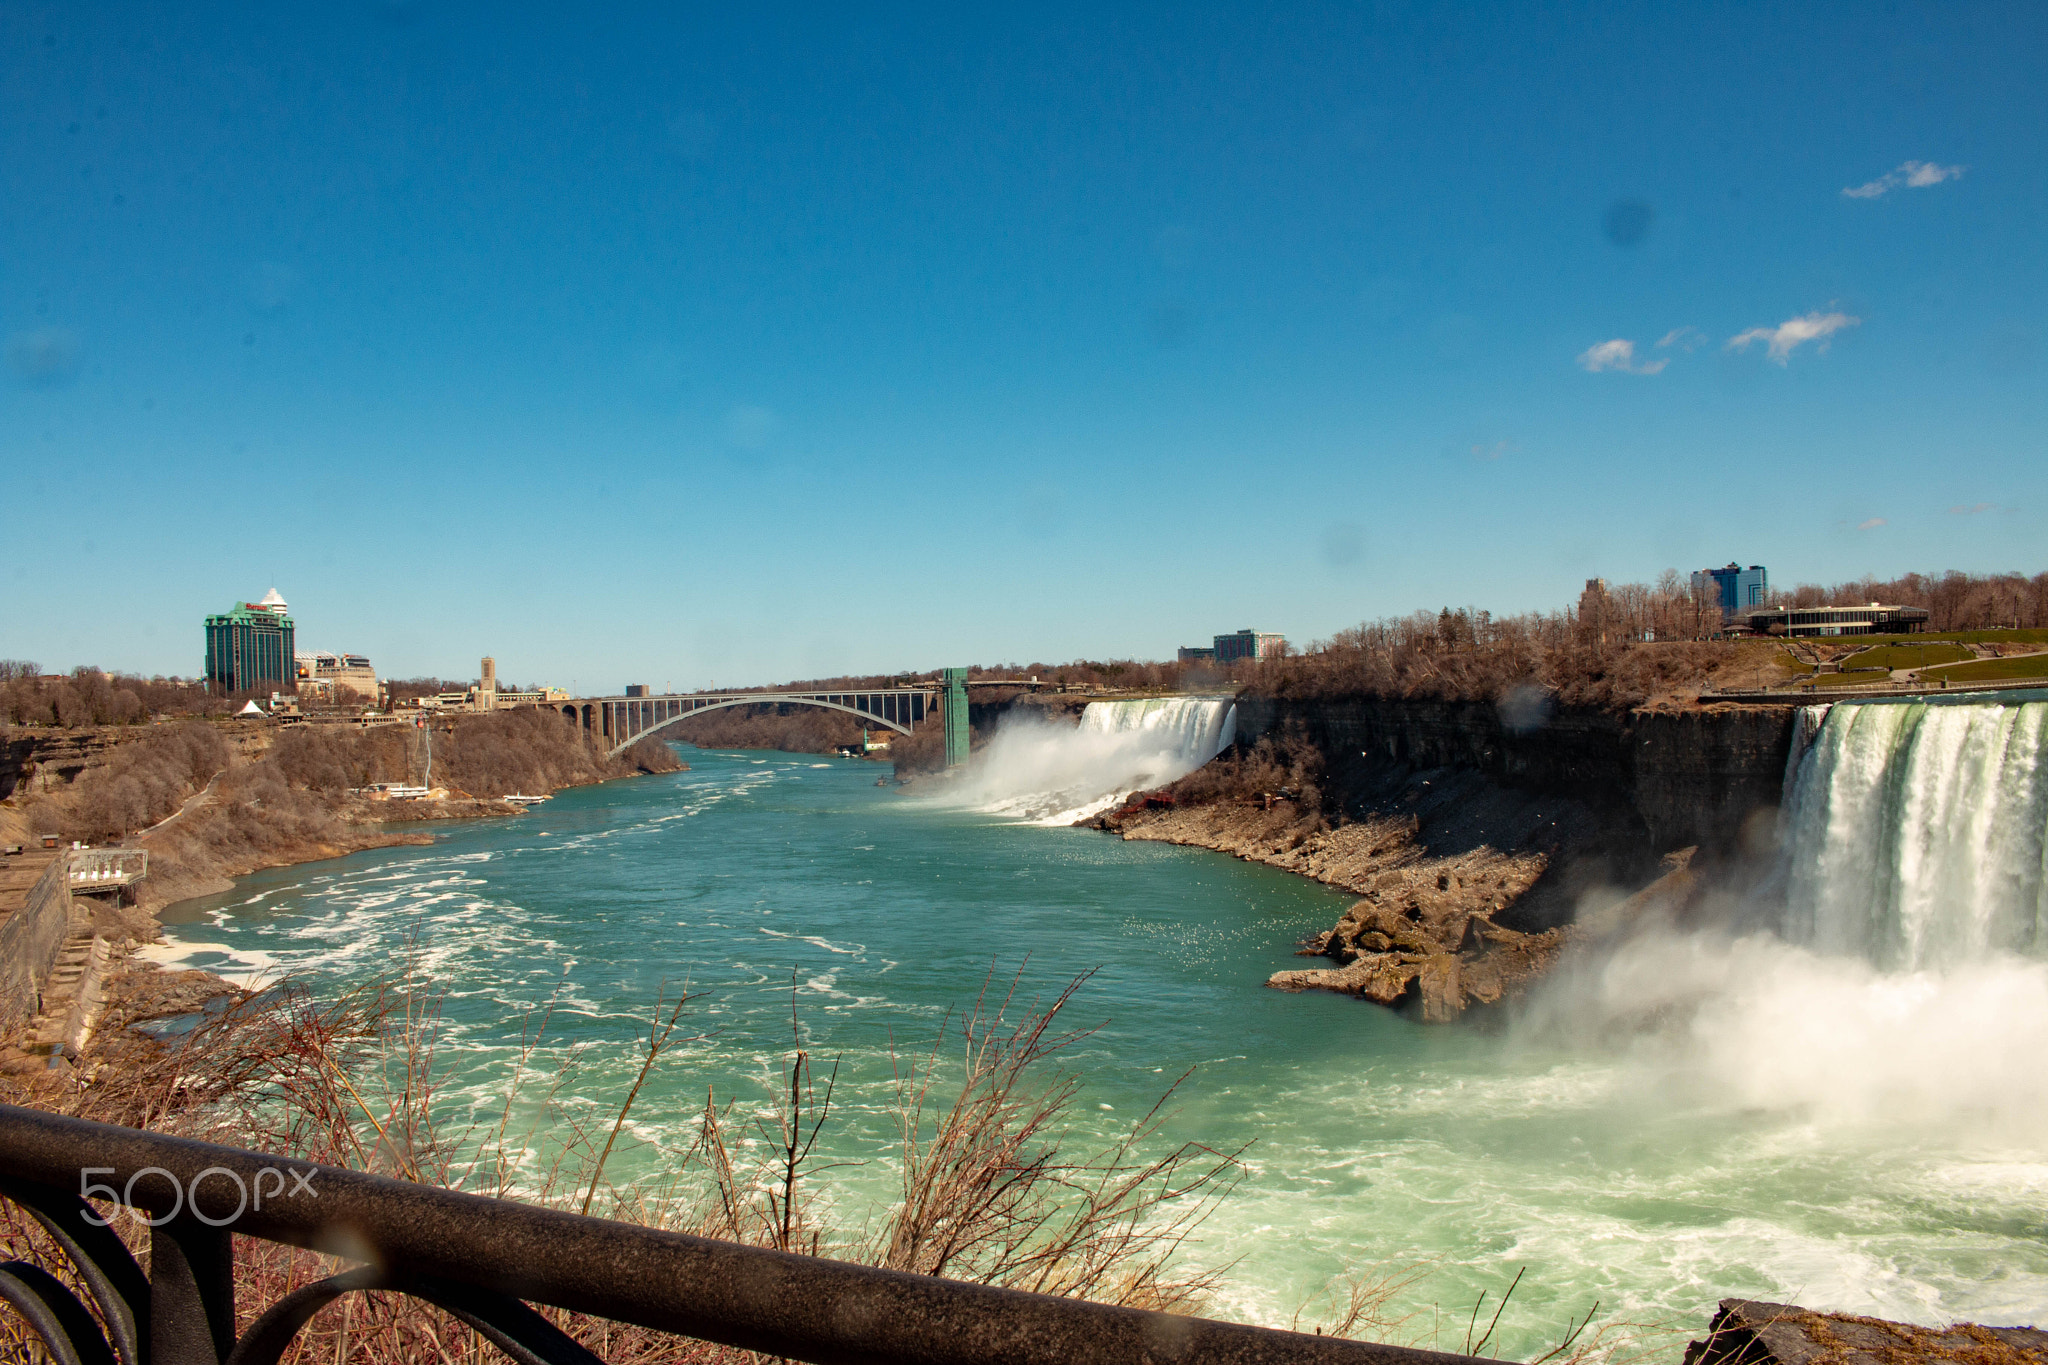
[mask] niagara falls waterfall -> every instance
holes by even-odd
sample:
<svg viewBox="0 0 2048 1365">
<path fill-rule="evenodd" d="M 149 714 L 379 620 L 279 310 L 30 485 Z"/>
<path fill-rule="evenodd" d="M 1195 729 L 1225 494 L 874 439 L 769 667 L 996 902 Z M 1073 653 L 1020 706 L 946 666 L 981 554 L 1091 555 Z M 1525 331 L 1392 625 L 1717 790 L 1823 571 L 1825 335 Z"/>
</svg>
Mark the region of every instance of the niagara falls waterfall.
<svg viewBox="0 0 2048 1365">
<path fill-rule="evenodd" d="M 2044 847 L 2048 847 L 2048 773 L 2042 769 L 2048 701 L 1978 699 L 1850 702 L 1804 709 L 1793 730 L 1780 829 L 1781 878 L 1755 910 L 1776 919 L 1774 932 L 1702 923 L 1647 928 L 1548 982 L 1518 1026 L 1528 1037 L 1548 1040 L 1604 1038 L 1629 1062 L 1626 1074 L 1658 1094 L 1684 1093 L 1726 1112 L 1781 1112 L 1841 1133 L 1918 1132 L 1949 1154 L 1965 1143 L 2006 1144 L 2035 1162 L 2048 1117 L 2048 934 Z"/>
<path fill-rule="evenodd" d="M 976 761 L 960 787 L 948 796 L 983 810 L 1046 824 L 1068 824 L 1110 809 L 1135 792 L 1166 785 L 1206 763 L 1235 740 L 1236 707 L 1228 698 L 1171 697 L 1088 703 L 1076 727 L 1009 715 Z"/>
<path fill-rule="evenodd" d="M 1887 969 L 1936 968 L 2000 953 L 2048 957 L 2048 878 L 2044 878 L 2044 852 L 2048 852 L 2048 773 L 2042 765 L 2048 702 L 1854 702 L 1833 707 L 1793 762 L 1784 827 L 1788 878 L 1783 927 L 1787 937 L 1827 953 L 1858 956 Z"/>
</svg>

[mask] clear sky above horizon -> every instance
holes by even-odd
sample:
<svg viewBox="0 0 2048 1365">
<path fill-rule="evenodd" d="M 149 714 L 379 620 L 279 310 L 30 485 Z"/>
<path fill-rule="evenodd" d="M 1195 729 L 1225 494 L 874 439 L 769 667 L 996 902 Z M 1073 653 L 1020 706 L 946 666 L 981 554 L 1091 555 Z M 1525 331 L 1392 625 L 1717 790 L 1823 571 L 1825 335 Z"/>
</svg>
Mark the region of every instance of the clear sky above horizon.
<svg viewBox="0 0 2048 1365">
<path fill-rule="evenodd" d="M 1507 612 L 1565 605 L 1591 575 L 1622 581 L 1740 560 L 1783 584 L 1943 570 L 2048 570 L 2048 6 L 1968 5 L 1131 7 L 1048 10 L 613 7 L 588 11 L 421 2 L 310 7 L 57 5 L 0 8 L 0 452 L 12 538 L 0 656 L 191 675 L 202 663 L 201 616 L 279 587 L 305 648 L 361 650 L 387 675 L 471 676 L 486 652 L 509 678 L 611 693 L 628 680 L 678 688 L 976 662 L 1155 657 L 1246 625 L 1309 641 L 1364 619 L 1450 604 Z"/>
</svg>

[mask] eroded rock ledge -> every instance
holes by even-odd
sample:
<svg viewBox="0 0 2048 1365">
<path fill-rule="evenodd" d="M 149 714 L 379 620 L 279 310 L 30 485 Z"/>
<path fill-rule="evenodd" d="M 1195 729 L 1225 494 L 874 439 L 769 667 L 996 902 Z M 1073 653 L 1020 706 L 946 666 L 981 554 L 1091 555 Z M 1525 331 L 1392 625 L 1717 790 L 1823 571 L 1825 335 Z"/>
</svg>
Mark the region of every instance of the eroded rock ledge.
<svg viewBox="0 0 2048 1365">
<path fill-rule="evenodd" d="M 1337 966 L 1278 971 L 1267 984 L 1285 990 L 1328 989 L 1446 1022 L 1467 1008 L 1511 1000 L 1552 966 L 1573 940 L 1610 932 L 1656 904 L 1679 909 L 1692 892 L 1691 847 L 1644 869 L 1636 849 L 1616 847 L 1610 822 L 1575 800 L 1511 790 L 1470 769 L 1414 769 L 1370 760 L 1333 775 L 1297 751 L 1292 758 L 1269 749 L 1219 761 L 1224 767 L 1132 803 L 1092 823 L 1127 839 L 1156 840 L 1226 852 L 1312 878 L 1360 896 L 1335 926 L 1303 943 L 1301 954 L 1331 959 Z M 1231 789 L 1261 777 L 1299 783 L 1247 796 Z"/>
</svg>

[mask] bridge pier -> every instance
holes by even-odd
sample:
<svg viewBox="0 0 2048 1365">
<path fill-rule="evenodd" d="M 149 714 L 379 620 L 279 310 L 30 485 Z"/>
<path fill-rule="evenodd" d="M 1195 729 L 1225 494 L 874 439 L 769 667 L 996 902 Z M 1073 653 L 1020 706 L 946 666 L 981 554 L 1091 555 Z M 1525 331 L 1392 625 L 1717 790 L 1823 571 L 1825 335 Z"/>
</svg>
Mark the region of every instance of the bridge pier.
<svg viewBox="0 0 2048 1365">
<path fill-rule="evenodd" d="M 949 769 L 966 766 L 969 756 L 969 718 L 966 685 L 967 670 L 963 668 L 948 668 L 943 670 L 946 765 Z"/>
</svg>

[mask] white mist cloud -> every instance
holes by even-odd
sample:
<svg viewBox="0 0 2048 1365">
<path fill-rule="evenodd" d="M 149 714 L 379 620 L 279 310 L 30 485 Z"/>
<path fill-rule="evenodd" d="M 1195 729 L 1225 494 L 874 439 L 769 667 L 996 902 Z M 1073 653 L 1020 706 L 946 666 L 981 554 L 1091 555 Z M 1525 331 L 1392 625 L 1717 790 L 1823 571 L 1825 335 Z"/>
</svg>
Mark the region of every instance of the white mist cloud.
<svg viewBox="0 0 2048 1365">
<path fill-rule="evenodd" d="M 1690 326 L 1682 326 L 1669 332 L 1656 343 L 1657 348 L 1662 349 L 1677 346 L 1687 352 L 1693 351 L 1708 340 L 1707 336 L 1697 328 Z"/>
<path fill-rule="evenodd" d="M 1856 530 L 1870 530 L 1882 527 L 1888 524 L 1887 520 L 1883 518 L 1871 518 L 1857 524 Z"/>
<path fill-rule="evenodd" d="M 1989 511 L 1995 510 L 1995 505 L 1988 502 L 1981 502 L 1971 505 L 1957 505 L 1947 509 L 1951 515 L 1974 515 Z"/>
<path fill-rule="evenodd" d="M 1927 188 L 1960 177 L 1967 168 L 1961 165 L 1943 166 L 1930 162 L 1908 160 L 1887 174 L 1858 186 L 1845 188 L 1840 192 L 1847 197 L 1861 199 L 1877 198 L 1896 188 Z"/>
<path fill-rule="evenodd" d="M 1635 355 L 1635 342 L 1627 339 L 1613 339 L 1594 346 L 1577 356 L 1577 363 L 1590 374 L 1610 370 L 1634 374 L 1653 375 L 1661 371 L 1668 363 L 1668 359 L 1637 362 Z"/>
<path fill-rule="evenodd" d="M 1203 765 L 1235 738 L 1236 710 L 1227 699 L 1178 698 L 1146 703 L 1091 703 L 1076 727 L 1013 714 L 1004 716 L 989 744 L 975 756 L 971 768 L 940 797 L 945 802 L 1048 825 L 1067 825 L 1114 807 L 1133 793 L 1165 785 Z"/>
<path fill-rule="evenodd" d="M 1815 342 L 1819 351 L 1825 352 L 1833 334 L 1846 328 L 1860 325 L 1861 319 L 1838 311 L 1824 312 L 1817 311 L 1785 321 L 1775 327 L 1752 327 L 1731 338 L 1725 347 L 1730 350 L 1746 350 L 1754 341 L 1768 342 L 1768 356 L 1775 364 L 1786 365 L 1792 351 L 1806 342 Z"/>
<path fill-rule="evenodd" d="M 1886 972 L 1859 959 L 1825 956 L 1766 935 L 1736 936 L 1651 932 L 1549 979 L 1534 999 L 1525 1028 L 1583 1040 L 1604 1040 L 1634 1059 L 1642 1082 L 1683 1085 L 1715 1107 L 1802 1115 L 1824 1127 L 1930 1128 L 1970 1138 L 2016 1140 L 2041 1150 L 2048 1127 L 2048 1069 L 2038 1064 L 2048 1045 L 2048 963 L 1999 956 L 1945 971 Z"/>
</svg>

